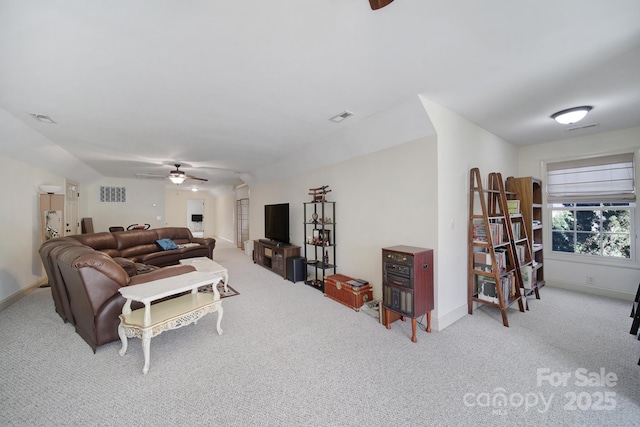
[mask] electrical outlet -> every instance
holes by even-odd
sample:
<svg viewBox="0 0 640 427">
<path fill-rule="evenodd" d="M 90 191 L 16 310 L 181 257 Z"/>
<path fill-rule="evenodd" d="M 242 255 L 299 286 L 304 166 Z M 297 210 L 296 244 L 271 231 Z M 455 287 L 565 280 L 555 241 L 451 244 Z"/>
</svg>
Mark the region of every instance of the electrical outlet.
<svg viewBox="0 0 640 427">
<path fill-rule="evenodd" d="M 595 285 L 595 278 L 592 276 L 587 276 L 586 279 L 586 283 L 589 285 Z"/>
</svg>

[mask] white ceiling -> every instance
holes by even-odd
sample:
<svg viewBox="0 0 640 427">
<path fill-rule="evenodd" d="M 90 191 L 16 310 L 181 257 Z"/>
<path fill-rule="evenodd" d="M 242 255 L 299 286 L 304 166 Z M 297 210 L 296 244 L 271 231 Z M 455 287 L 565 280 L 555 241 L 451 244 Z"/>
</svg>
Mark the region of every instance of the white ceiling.
<svg viewBox="0 0 640 427">
<path fill-rule="evenodd" d="M 373 122 L 392 110 L 415 104 L 421 94 L 514 144 L 525 145 L 626 128 L 640 126 L 640 3 L 636 0 L 540 0 L 533 2 L 506 0 L 397 0 L 383 9 L 372 11 L 367 0 L 135 0 L 0 0 L 0 137 L 2 153 L 34 162 L 34 153 L 46 153 L 60 175 L 79 180 L 84 169 L 102 176 L 135 178 L 136 173 L 168 174 L 174 161 L 189 163 L 186 173 L 211 179 L 206 187 L 237 185 L 269 166 L 326 141 L 338 140 L 340 133 Z M 595 127 L 571 131 L 548 118 L 554 111 L 586 104 L 595 108 L 580 125 L 598 123 Z M 337 125 L 327 119 L 348 109 L 356 115 Z M 29 113 L 48 114 L 57 124 L 38 123 Z M 431 126 L 424 110 L 424 122 L 417 125 L 416 132 L 425 132 Z"/>
</svg>

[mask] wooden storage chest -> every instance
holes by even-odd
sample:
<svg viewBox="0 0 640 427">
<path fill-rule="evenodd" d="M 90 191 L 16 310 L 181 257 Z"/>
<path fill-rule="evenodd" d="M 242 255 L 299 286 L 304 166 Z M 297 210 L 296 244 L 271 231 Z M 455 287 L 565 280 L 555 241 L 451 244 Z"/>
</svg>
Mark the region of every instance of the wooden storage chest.
<svg viewBox="0 0 640 427">
<path fill-rule="evenodd" d="M 340 303 L 357 311 L 363 306 L 365 302 L 372 300 L 373 297 L 371 284 L 355 287 L 349 285 L 345 282 L 356 279 L 352 277 L 340 274 L 333 274 L 335 275 L 326 276 L 324 284 L 324 295 Z"/>
</svg>

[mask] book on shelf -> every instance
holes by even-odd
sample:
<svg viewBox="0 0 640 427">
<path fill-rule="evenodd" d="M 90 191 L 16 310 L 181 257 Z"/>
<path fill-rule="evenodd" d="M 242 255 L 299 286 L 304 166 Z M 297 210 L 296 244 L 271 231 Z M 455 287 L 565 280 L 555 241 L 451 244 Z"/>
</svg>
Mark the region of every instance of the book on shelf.
<svg viewBox="0 0 640 427">
<path fill-rule="evenodd" d="M 474 269 L 477 270 L 491 273 L 492 271 L 492 265 L 490 264 L 474 263 Z"/>
<path fill-rule="evenodd" d="M 521 268 L 521 273 L 523 285 L 524 289 L 529 290 L 532 288 L 533 277 L 533 270 L 531 266 L 525 266 Z"/>
<path fill-rule="evenodd" d="M 523 244 L 520 244 L 516 245 L 516 252 L 518 257 L 519 263 L 519 265 L 521 265 L 526 262 L 525 257 L 526 252 L 525 247 Z"/>
<path fill-rule="evenodd" d="M 494 303 L 499 303 L 498 295 L 495 281 L 493 278 L 483 277 L 479 276 L 477 280 L 478 298 L 482 300 Z"/>
<path fill-rule="evenodd" d="M 492 263 L 491 255 L 489 252 L 479 251 L 478 252 L 474 252 L 474 263 L 484 264 L 488 264 L 491 265 Z"/>
<path fill-rule="evenodd" d="M 510 215 L 519 214 L 520 212 L 520 201 L 518 200 L 507 200 L 507 206 L 508 212 Z"/>
<path fill-rule="evenodd" d="M 473 239 L 474 241 L 483 242 L 487 242 L 487 238 L 486 229 L 484 223 L 482 223 L 474 222 L 473 227 Z"/>
<path fill-rule="evenodd" d="M 504 237 L 503 223 L 499 223 L 495 222 L 497 223 L 490 223 L 489 225 L 491 238 L 494 245 L 502 244 L 504 241 L 503 237 Z"/>
<path fill-rule="evenodd" d="M 494 251 L 496 259 L 496 264 L 499 270 L 503 270 L 506 269 L 507 265 L 507 249 L 505 248 L 496 248 Z"/>
<path fill-rule="evenodd" d="M 512 223 L 512 228 L 513 232 L 514 240 L 519 240 L 521 235 L 520 222 L 514 222 L 516 223 Z"/>
</svg>

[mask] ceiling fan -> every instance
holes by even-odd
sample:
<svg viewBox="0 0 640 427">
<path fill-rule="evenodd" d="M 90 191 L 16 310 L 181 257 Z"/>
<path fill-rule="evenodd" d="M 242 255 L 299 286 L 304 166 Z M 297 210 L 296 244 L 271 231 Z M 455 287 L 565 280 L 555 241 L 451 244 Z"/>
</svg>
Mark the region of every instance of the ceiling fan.
<svg viewBox="0 0 640 427">
<path fill-rule="evenodd" d="M 193 180 L 197 180 L 206 182 L 209 179 L 197 177 L 190 175 L 188 175 L 183 171 L 178 168 L 182 165 L 180 163 L 176 163 L 174 165 L 177 169 L 171 171 L 168 175 L 141 174 L 136 174 L 136 176 L 146 178 L 169 178 L 174 184 L 179 185 L 183 183 L 187 179 Z"/>
<path fill-rule="evenodd" d="M 369 0 L 370 4 L 372 10 L 376 10 L 386 6 L 390 4 L 394 0 Z"/>
</svg>

